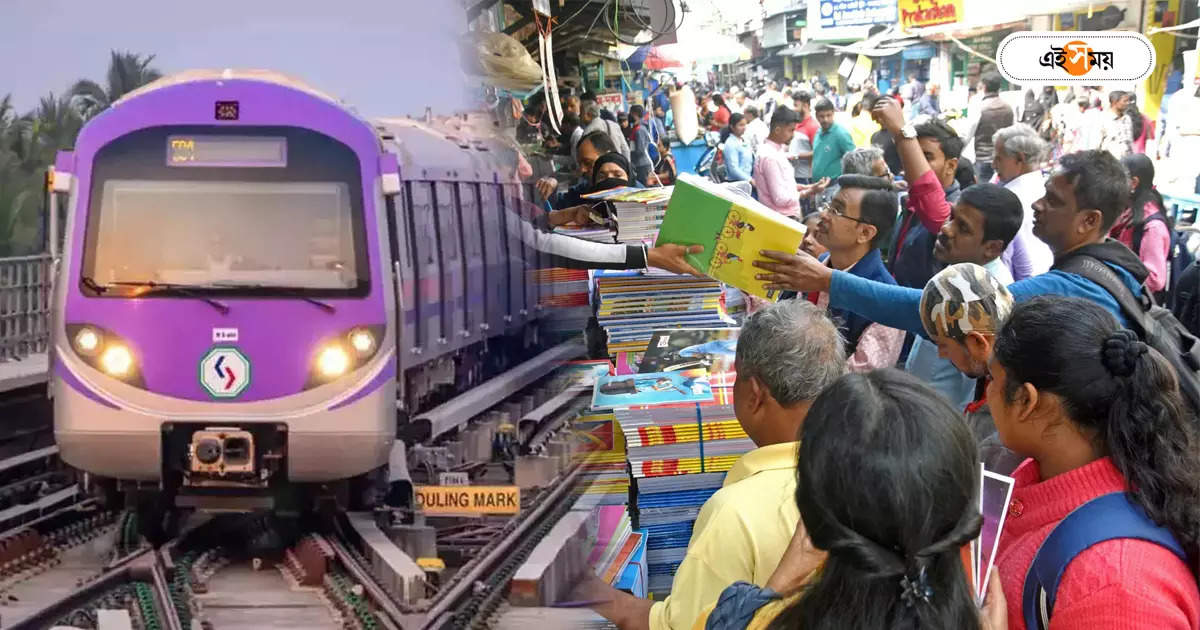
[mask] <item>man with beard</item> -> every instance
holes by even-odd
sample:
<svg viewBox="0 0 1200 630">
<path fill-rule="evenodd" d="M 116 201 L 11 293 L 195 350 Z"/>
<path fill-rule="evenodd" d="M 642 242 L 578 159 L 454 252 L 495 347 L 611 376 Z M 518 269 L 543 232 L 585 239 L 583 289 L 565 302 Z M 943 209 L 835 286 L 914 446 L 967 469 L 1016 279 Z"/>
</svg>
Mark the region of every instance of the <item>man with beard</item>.
<svg viewBox="0 0 1200 630">
<path fill-rule="evenodd" d="M 977 184 L 963 190 L 948 219 L 939 232 L 934 247 L 934 255 L 939 262 L 949 265 L 970 263 L 981 266 L 1005 287 L 1013 282 L 1013 277 L 1001 259 L 1001 255 L 1020 229 L 1023 215 L 1019 198 L 1011 191 L 995 184 Z M 956 406 L 965 405 L 979 397 L 975 379 L 980 377 L 956 363 L 935 338 L 927 339 L 917 336 L 905 367 L 907 371 L 924 379 L 945 396 Z M 937 370 L 934 360 L 939 358 L 949 361 L 956 370 Z M 926 294 L 930 289 L 932 282 L 925 285 Z"/>
</svg>

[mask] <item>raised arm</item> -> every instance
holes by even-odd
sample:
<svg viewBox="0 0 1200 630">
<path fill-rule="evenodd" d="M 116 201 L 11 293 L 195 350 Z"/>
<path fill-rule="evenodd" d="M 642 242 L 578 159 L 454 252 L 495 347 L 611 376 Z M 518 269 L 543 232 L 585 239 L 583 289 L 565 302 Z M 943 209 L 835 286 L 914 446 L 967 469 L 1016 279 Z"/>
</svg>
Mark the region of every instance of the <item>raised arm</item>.
<svg viewBox="0 0 1200 630">
<path fill-rule="evenodd" d="M 897 103 L 889 98 L 882 98 L 875 105 L 872 111 L 873 118 L 887 131 L 892 135 L 903 166 L 905 179 L 910 185 L 909 205 L 927 230 L 933 233 L 938 232 L 950 215 L 951 205 L 946 199 L 942 186 L 936 175 L 932 170 L 916 138 L 905 138 L 902 132 L 905 123 L 902 111 Z"/>
</svg>

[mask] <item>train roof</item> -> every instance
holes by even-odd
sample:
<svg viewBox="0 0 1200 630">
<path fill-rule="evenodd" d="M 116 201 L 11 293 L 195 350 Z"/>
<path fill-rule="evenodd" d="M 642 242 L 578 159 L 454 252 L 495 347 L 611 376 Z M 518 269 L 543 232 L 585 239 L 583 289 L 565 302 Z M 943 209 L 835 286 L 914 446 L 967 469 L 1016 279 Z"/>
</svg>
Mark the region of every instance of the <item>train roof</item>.
<svg viewBox="0 0 1200 630">
<path fill-rule="evenodd" d="M 425 120 L 406 118 L 383 118 L 373 120 L 379 136 L 385 147 L 394 147 L 405 176 L 418 179 L 448 177 L 452 179 L 471 180 L 510 180 L 516 168 L 516 148 L 477 120 L 450 117 Z"/>
<path fill-rule="evenodd" d="M 128 93 L 112 104 L 117 106 L 125 102 L 154 91 L 176 85 L 194 82 L 229 80 L 250 80 L 276 84 L 298 90 L 330 102 L 344 108 L 349 109 L 348 105 L 339 99 L 317 89 L 297 78 L 274 70 L 258 69 L 193 69 L 165 76 Z"/>
</svg>

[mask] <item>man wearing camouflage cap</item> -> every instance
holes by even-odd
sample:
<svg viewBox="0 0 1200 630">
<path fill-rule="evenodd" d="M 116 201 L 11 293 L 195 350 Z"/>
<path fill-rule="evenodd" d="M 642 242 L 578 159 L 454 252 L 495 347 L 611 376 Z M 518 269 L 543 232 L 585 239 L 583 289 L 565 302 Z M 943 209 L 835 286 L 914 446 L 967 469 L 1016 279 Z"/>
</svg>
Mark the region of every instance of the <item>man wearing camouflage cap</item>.
<svg viewBox="0 0 1200 630">
<path fill-rule="evenodd" d="M 1013 308 L 1013 297 L 1004 284 L 979 265 L 968 263 L 958 263 L 947 267 L 938 273 L 926 284 L 921 298 L 919 312 L 924 329 L 931 341 L 937 345 L 940 355 L 969 377 L 977 379 L 976 400 L 966 406 L 966 419 L 979 444 L 981 457 L 988 470 L 1008 475 L 1020 464 L 1021 458 L 1010 451 L 1001 443 L 986 402 L 987 363 L 991 355 L 996 333 Z"/>
</svg>

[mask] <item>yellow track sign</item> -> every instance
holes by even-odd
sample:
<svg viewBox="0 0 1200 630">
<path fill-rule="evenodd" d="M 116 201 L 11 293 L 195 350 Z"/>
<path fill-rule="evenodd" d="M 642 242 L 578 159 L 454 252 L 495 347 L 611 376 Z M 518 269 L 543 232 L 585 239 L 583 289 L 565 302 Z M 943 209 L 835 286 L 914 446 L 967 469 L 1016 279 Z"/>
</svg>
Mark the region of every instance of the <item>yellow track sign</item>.
<svg viewBox="0 0 1200 630">
<path fill-rule="evenodd" d="M 516 486 L 416 486 L 415 490 L 416 506 L 426 514 L 517 514 L 520 510 L 520 489 Z"/>
</svg>

